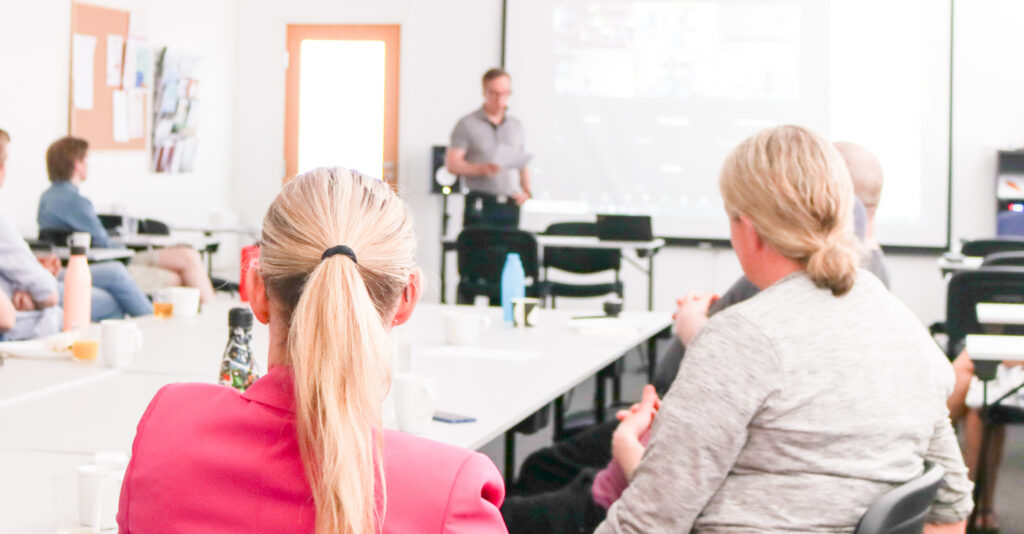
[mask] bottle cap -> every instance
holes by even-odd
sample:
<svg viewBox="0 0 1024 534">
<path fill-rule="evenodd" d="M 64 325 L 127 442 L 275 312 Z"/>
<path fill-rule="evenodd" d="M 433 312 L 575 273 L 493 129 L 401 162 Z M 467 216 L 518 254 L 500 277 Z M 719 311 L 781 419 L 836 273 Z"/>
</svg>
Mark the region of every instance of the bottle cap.
<svg viewBox="0 0 1024 534">
<path fill-rule="evenodd" d="M 234 307 L 229 312 L 229 327 L 235 327 L 248 328 L 252 326 L 253 322 L 253 315 L 249 309 L 240 307 Z"/>
</svg>

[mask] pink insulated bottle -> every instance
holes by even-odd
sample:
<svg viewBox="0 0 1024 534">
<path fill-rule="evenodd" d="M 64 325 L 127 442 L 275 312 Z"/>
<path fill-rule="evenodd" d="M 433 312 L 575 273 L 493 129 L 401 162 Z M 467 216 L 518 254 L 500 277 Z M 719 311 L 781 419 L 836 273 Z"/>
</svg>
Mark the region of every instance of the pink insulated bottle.
<svg viewBox="0 0 1024 534">
<path fill-rule="evenodd" d="M 91 276 L 87 259 L 87 246 L 72 240 L 70 251 L 70 258 L 66 269 L 64 282 L 63 325 L 63 331 L 77 329 L 84 334 L 90 322 L 91 312 Z"/>
</svg>

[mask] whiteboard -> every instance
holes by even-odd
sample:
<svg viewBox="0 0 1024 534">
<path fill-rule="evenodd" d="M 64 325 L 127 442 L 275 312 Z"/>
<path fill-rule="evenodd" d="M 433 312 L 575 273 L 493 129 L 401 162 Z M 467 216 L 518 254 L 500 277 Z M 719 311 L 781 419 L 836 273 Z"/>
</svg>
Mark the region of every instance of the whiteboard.
<svg viewBox="0 0 1024 534">
<path fill-rule="evenodd" d="M 508 0 L 506 16 L 505 64 L 513 80 L 509 113 L 524 121 L 527 151 L 536 154 L 532 164 L 534 200 L 527 204 L 523 226 L 543 225 L 554 220 L 584 219 L 598 213 L 652 214 L 655 234 L 666 237 L 728 239 L 728 226 L 716 184 L 721 165 L 729 151 L 752 133 L 777 124 L 800 124 L 835 140 L 851 141 L 868 147 L 880 158 L 886 179 L 875 232 L 882 244 L 944 248 L 948 242 L 949 148 L 950 0 Z"/>
</svg>

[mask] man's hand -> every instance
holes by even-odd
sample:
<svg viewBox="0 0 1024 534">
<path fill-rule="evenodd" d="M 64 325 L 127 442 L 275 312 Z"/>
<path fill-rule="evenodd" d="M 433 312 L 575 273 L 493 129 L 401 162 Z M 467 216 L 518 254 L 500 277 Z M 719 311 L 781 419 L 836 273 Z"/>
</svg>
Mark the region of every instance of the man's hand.
<svg viewBox="0 0 1024 534">
<path fill-rule="evenodd" d="M 675 323 L 675 331 L 684 345 L 688 345 L 692 339 L 708 320 L 708 311 L 711 305 L 720 298 L 717 294 L 709 293 L 700 293 L 692 292 L 677 300 L 677 310 L 673 316 Z"/>
<path fill-rule="evenodd" d="M 501 166 L 495 163 L 479 163 L 475 164 L 478 175 L 492 177 L 501 171 Z"/>
<path fill-rule="evenodd" d="M 647 384 L 644 389 L 641 402 L 632 406 L 629 410 L 622 410 L 615 416 L 621 421 L 613 434 L 612 443 L 613 457 L 629 479 L 639 463 L 646 448 L 639 439 L 650 427 L 661 405 L 661 401 L 656 392 L 654 386 Z"/>
<path fill-rule="evenodd" d="M 61 264 L 60 260 L 56 255 L 51 253 L 49 256 L 38 256 L 37 259 L 43 267 L 55 277 L 57 276 L 61 268 Z"/>
<path fill-rule="evenodd" d="M 31 311 L 36 310 L 36 306 L 31 294 L 25 291 L 20 290 L 13 293 L 12 302 L 17 311 Z"/>
<path fill-rule="evenodd" d="M 517 206 L 521 206 L 531 197 L 529 193 L 523 192 L 515 194 L 510 197 L 514 200 Z"/>
</svg>

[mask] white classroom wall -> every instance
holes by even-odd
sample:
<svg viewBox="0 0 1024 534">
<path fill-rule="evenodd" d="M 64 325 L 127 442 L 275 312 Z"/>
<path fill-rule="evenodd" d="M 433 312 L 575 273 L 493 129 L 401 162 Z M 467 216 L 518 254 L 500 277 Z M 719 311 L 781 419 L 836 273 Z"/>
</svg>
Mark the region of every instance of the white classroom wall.
<svg viewBox="0 0 1024 534">
<path fill-rule="evenodd" d="M 177 222 L 207 223 L 213 218 L 255 225 L 280 186 L 282 176 L 285 24 L 291 23 L 395 23 L 403 25 L 399 132 L 399 180 L 416 218 L 420 260 L 430 284 L 425 299 L 437 300 L 440 200 L 428 193 L 430 145 L 446 143 L 453 121 L 480 104 L 479 75 L 500 60 L 501 0 L 276 1 L 272 0 L 93 0 L 94 4 L 143 11 L 148 15 L 150 43 L 171 45 L 204 57 L 200 67 L 202 111 L 196 172 L 183 175 L 149 174 L 146 152 L 93 152 L 90 163 L 90 179 L 82 189 L 102 211 L 118 201 L 137 213 Z M 1024 145 L 1024 70 L 1015 67 L 1024 64 L 1024 2 L 1013 0 L 956 1 L 954 73 L 954 118 L 952 238 L 989 235 L 994 232 L 994 174 L 997 149 Z M 43 154 L 48 143 L 67 132 L 68 68 L 70 9 L 67 0 L 0 1 L 0 125 L 14 136 L 7 183 L 0 192 L 0 208 L 27 234 L 35 233 L 36 200 L 46 185 Z M 725 290 L 740 272 L 730 250 L 670 248 L 660 253 L 656 266 L 656 308 L 671 309 L 675 297 L 690 289 Z M 944 285 L 931 255 L 889 257 L 893 289 L 926 323 L 944 316 Z M 626 266 L 627 306 L 638 308 L 646 303 L 646 282 L 639 273 Z M 458 201 L 450 208 L 459 220 Z"/>
<path fill-rule="evenodd" d="M 89 179 L 82 186 L 83 193 L 91 199 L 99 212 L 109 210 L 115 203 L 123 203 L 130 212 L 171 222 L 207 223 L 213 212 L 232 219 L 233 207 L 230 191 L 234 79 L 232 73 L 235 57 L 235 0 L 90 0 L 90 4 L 145 13 L 150 44 L 167 45 L 184 53 L 202 56 L 199 66 L 201 119 L 199 123 L 200 141 L 194 172 L 174 175 L 150 173 L 148 151 L 89 151 Z M 67 134 L 70 31 L 70 2 L 66 0 L 39 0 L 31 2 L 0 0 L 0 126 L 12 135 L 11 158 L 6 183 L 0 193 L 0 206 L 27 236 L 36 234 L 35 216 L 39 194 L 48 186 L 44 152 L 51 141 Z"/>
</svg>

